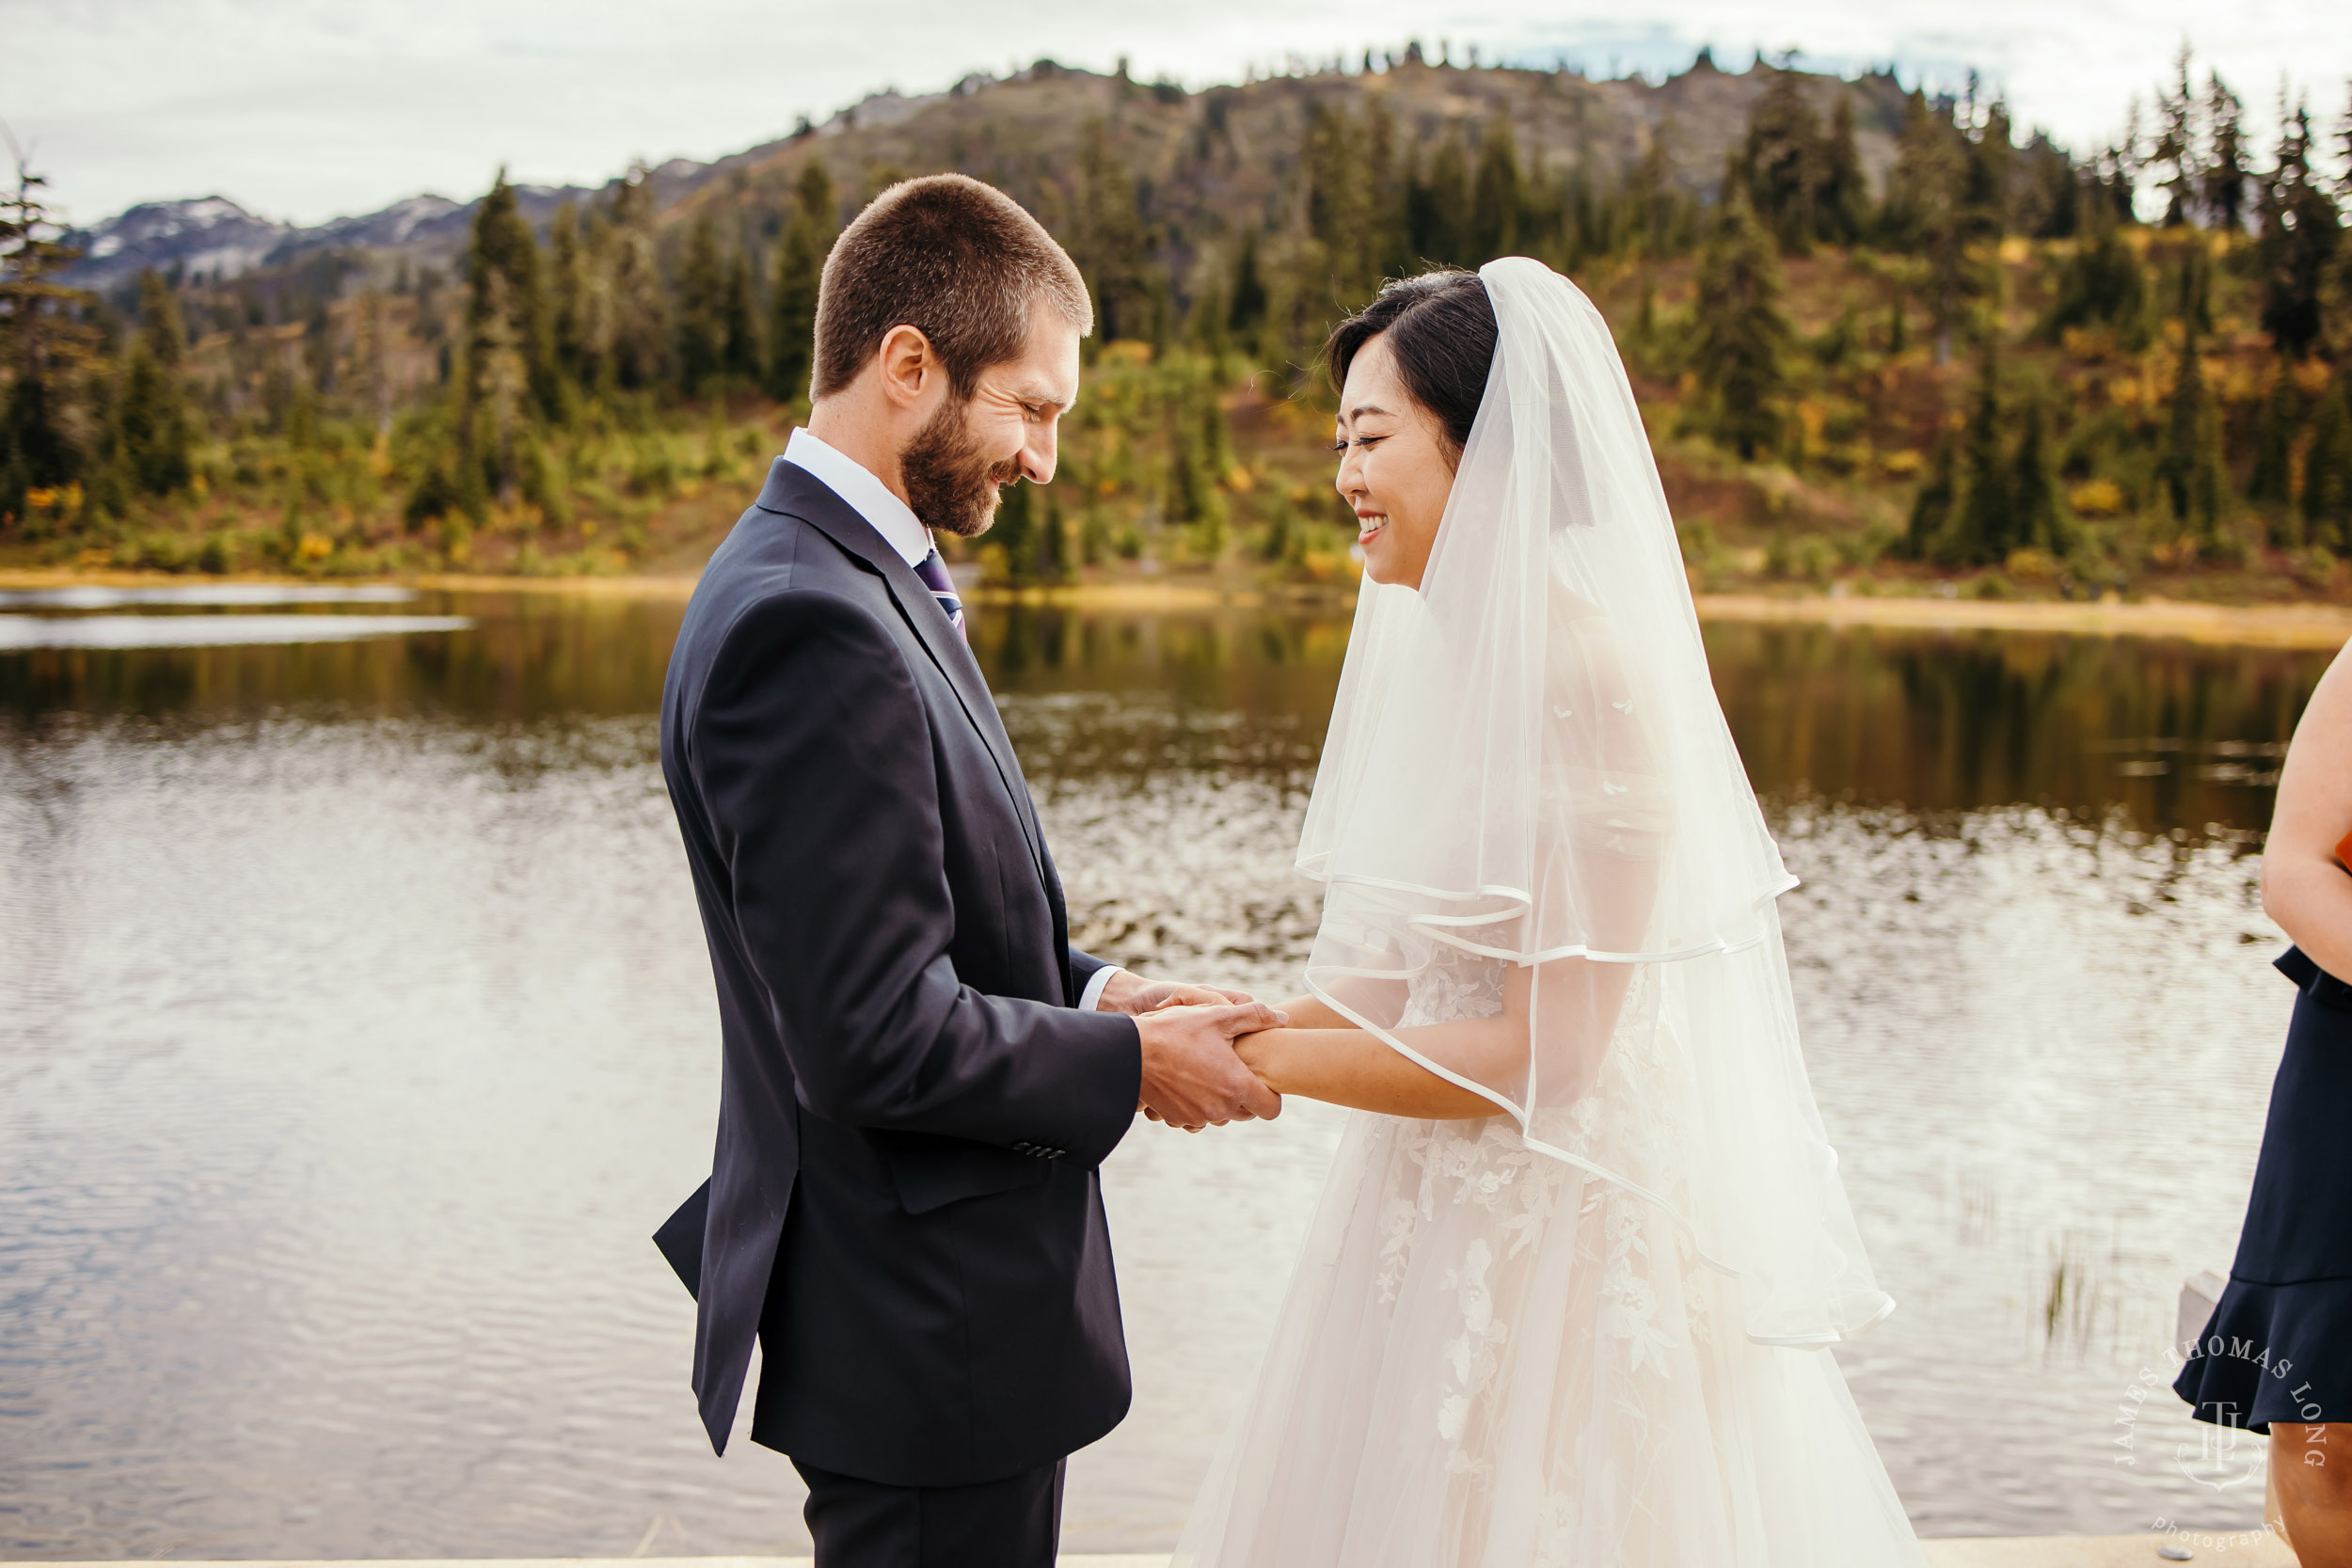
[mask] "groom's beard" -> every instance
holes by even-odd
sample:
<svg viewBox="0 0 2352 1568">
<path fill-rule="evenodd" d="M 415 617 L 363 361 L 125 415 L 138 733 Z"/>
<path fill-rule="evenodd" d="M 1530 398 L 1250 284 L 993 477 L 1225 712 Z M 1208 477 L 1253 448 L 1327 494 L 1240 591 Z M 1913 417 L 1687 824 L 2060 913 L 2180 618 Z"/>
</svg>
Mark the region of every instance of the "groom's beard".
<svg viewBox="0 0 2352 1568">
<path fill-rule="evenodd" d="M 965 415 L 970 404 L 950 399 L 945 402 L 900 455 L 901 477 L 912 511 L 924 525 L 967 538 L 978 537 L 992 525 L 998 499 L 995 487 L 1016 482 L 1022 477 L 1018 458 L 992 464 L 969 430 Z"/>
</svg>

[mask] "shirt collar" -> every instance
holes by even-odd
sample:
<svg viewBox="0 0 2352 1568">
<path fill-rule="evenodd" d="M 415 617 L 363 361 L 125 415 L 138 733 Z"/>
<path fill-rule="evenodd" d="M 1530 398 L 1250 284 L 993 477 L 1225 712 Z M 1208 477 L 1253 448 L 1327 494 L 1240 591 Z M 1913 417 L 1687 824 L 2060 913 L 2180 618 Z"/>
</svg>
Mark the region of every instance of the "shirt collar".
<svg viewBox="0 0 2352 1568">
<path fill-rule="evenodd" d="M 858 513 L 911 567 L 919 565 L 932 551 L 931 536 L 908 505 L 865 467 L 823 441 L 804 427 L 794 428 L 783 457 L 818 479 Z"/>
</svg>

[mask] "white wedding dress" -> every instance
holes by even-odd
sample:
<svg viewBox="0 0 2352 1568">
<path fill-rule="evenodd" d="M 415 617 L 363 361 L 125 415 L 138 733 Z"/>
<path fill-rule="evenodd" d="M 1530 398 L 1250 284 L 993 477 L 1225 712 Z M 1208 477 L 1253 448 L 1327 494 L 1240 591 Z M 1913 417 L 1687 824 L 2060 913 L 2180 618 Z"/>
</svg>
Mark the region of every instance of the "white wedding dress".
<svg viewBox="0 0 2352 1568">
<path fill-rule="evenodd" d="M 1655 467 L 1605 325 L 1567 280 L 1518 258 L 1483 270 L 1501 332 L 1495 369 L 1420 592 L 1366 584 L 1301 850 L 1302 868 L 1325 884 L 1325 919 L 1306 974 L 1311 992 L 1424 1067 L 1495 1101 L 1490 1119 L 1434 1122 L 1353 1113 L 1252 1393 L 1214 1464 L 1174 1557 L 1174 1568 L 1914 1568 L 1925 1561 L 1827 1346 L 1884 1316 L 1804 1076 L 1773 899 L 1788 886 L 1715 705 Z M 1523 967 L 1524 1054 L 1510 1063 L 1450 1054 L 1445 1023 L 1503 1017 L 1514 966 Z"/>
<path fill-rule="evenodd" d="M 1414 1121 L 1353 1113 L 1249 1404 L 1219 1454 L 1174 1558 L 1175 1568 L 1861 1568 L 1924 1561 L 1836 1367 L 1826 1352 L 1756 1345 L 1741 1333 L 1733 1285 L 1699 1263 L 1683 1237 L 1643 1200 L 1527 1146 L 1513 1120 Z M 1490 1015 L 1501 1001 L 1501 964 L 1463 958 L 1442 963 L 1415 992 L 1413 1022 Z M 1612 1053 L 1598 1094 L 1629 1091 L 1651 1065 Z M 1595 1151 L 1631 1159 L 1600 1139 Z"/>
</svg>

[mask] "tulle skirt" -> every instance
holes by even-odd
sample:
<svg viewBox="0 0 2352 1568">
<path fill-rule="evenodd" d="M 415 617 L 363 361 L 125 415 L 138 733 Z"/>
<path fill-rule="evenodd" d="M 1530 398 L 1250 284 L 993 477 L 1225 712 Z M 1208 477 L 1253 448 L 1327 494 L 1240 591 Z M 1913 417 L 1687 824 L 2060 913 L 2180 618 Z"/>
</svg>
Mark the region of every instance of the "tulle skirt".
<svg viewBox="0 0 2352 1568">
<path fill-rule="evenodd" d="M 1173 1568 L 1819 1568 L 1918 1567 L 1925 1561 L 1836 1363 L 1825 1351 L 1760 1347 L 1743 1335 L 1733 1284 L 1702 1265 L 1681 1233 L 1651 1204 L 1524 1146 L 1511 1121 L 1413 1122 L 1359 1112 L 1348 1128 L 1252 1395 L 1224 1442 L 1179 1544 Z"/>
</svg>

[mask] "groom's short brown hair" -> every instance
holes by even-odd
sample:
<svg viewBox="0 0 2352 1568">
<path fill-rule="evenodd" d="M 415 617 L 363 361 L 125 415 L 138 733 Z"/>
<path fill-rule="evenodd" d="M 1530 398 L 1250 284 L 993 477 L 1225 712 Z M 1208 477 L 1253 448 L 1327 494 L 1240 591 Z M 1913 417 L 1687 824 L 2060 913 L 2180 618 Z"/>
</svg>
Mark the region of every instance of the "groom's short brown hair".
<svg viewBox="0 0 2352 1568">
<path fill-rule="evenodd" d="M 1028 213 L 1000 191 L 961 174 L 940 174 L 898 182 L 878 195 L 839 236 L 823 265 L 816 320 L 813 396 L 821 398 L 846 388 L 866 365 L 890 329 L 904 324 L 921 331 L 939 356 L 956 396 L 969 398 L 983 368 L 1017 358 L 1025 347 L 1032 306 L 1041 300 L 1084 334 L 1091 328 L 1092 309 L 1082 277 L 1064 250 Z"/>
</svg>

